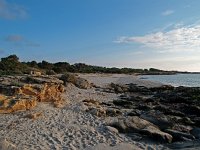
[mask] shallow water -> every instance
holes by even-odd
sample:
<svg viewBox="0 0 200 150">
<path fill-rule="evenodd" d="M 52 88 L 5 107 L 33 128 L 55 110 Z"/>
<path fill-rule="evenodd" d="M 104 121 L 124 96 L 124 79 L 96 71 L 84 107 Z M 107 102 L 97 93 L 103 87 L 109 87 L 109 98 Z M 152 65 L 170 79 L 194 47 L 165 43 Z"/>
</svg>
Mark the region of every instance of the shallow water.
<svg viewBox="0 0 200 150">
<path fill-rule="evenodd" d="M 140 79 L 153 81 L 160 82 L 164 84 L 169 84 L 175 86 L 179 86 L 196 87 L 200 87 L 200 74 L 177 74 L 175 75 L 144 75 L 140 77 Z"/>
</svg>

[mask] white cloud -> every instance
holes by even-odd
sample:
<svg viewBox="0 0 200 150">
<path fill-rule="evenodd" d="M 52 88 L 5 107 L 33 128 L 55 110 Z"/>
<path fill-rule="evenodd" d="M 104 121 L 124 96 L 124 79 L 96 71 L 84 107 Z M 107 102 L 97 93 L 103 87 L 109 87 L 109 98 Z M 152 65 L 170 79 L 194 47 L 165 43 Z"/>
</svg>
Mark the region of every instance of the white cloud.
<svg viewBox="0 0 200 150">
<path fill-rule="evenodd" d="M 168 31 L 164 31 L 156 32 L 142 36 L 138 36 L 128 37 L 126 36 L 120 37 L 114 42 L 121 43 L 138 43 L 146 47 L 151 48 L 152 48 L 159 51 L 160 52 L 165 52 L 184 51 L 196 51 L 196 50 L 200 51 L 200 25 L 194 25 L 192 26 L 188 26 L 184 27 L 174 28 Z"/>
<path fill-rule="evenodd" d="M 7 19 L 14 19 L 23 18 L 27 17 L 27 13 L 26 9 L 22 6 L 14 3 L 9 3 L 5 0 L 0 0 L 0 18 Z"/>
<path fill-rule="evenodd" d="M 174 10 L 167 10 L 163 12 L 160 14 L 163 16 L 168 16 L 174 13 Z"/>
</svg>

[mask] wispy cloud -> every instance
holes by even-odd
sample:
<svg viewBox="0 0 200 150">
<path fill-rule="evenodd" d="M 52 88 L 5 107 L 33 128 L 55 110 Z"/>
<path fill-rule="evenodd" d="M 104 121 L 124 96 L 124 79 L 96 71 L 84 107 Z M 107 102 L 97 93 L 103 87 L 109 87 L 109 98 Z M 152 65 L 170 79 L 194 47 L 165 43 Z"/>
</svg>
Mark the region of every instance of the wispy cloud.
<svg viewBox="0 0 200 150">
<path fill-rule="evenodd" d="M 3 54 L 4 52 L 4 50 L 2 49 L 0 49 L 0 54 Z"/>
<path fill-rule="evenodd" d="M 172 10 L 167 10 L 163 12 L 160 14 L 163 16 L 168 16 L 174 13 L 176 11 Z"/>
<path fill-rule="evenodd" d="M 27 16 L 27 12 L 24 6 L 13 3 L 10 3 L 5 0 L 0 0 L 0 18 L 7 19 L 19 19 L 26 18 Z"/>
<path fill-rule="evenodd" d="M 7 35 L 9 36 L 5 37 L 5 41 L 10 42 L 20 42 L 24 40 L 24 38 L 20 35 Z"/>
<path fill-rule="evenodd" d="M 41 45 L 37 43 L 36 43 L 25 38 L 21 35 L 17 34 L 13 34 L 15 35 L 9 35 L 4 38 L 4 39 L 6 42 L 10 42 L 11 43 L 20 46 L 18 45 L 23 46 L 34 47 L 38 47 Z"/>
<path fill-rule="evenodd" d="M 148 47 L 159 51 L 160 52 L 165 52 L 184 51 L 196 51 L 196 50 L 200 51 L 200 25 L 190 25 L 192 26 L 187 26 L 178 28 L 174 28 L 168 31 L 162 31 L 144 35 L 145 36 L 139 36 L 128 37 L 126 36 L 120 37 L 114 42 L 121 43 L 138 43 L 146 47 Z"/>
</svg>

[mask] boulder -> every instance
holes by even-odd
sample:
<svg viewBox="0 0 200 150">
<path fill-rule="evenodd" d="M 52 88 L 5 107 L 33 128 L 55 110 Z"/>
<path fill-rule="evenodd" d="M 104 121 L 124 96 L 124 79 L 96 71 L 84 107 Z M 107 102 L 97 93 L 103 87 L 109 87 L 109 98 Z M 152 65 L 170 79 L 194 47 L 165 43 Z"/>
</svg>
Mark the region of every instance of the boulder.
<svg viewBox="0 0 200 150">
<path fill-rule="evenodd" d="M 100 117 L 105 117 L 106 115 L 106 111 L 104 107 L 102 107 L 98 101 L 91 99 L 87 99 L 83 100 L 84 105 L 88 106 L 87 107 L 86 111 L 92 114 L 93 115 Z"/>
<path fill-rule="evenodd" d="M 90 83 L 85 79 L 79 77 L 74 74 L 66 74 L 62 75 L 59 79 L 63 81 L 65 86 L 66 85 L 68 84 L 66 83 L 71 83 L 78 87 L 78 88 L 87 89 L 92 87 L 92 84 Z"/>
<path fill-rule="evenodd" d="M 91 85 L 86 79 L 81 78 L 77 78 L 76 82 L 75 83 L 76 86 L 83 89 L 87 89 L 92 87 L 92 83 Z"/>
<path fill-rule="evenodd" d="M 118 134 L 120 132 L 115 128 L 110 126 L 106 126 L 106 129 L 110 132 Z"/>
<path fill-rule="evenodd" d="M 121 85 L 112 83 L 110 84 L 111 90 L 112 88 L 115 92 L 116 93 L 123 93 L 128 91 L 128 86 L 124 85 Z"/>
<path fill-rule="evenodd" d="M 139 133 L 144 134 L 161 142 L 166 142 L 170 143 L 172 140 L 172 136 L 170 134 L 160 131 L 158 127 L 151 123 L 145 120 L 138 117 L 139 116 L 134 116 L 130 117 L 130 116 L 126 118 L 119 118 L 113 122 L 109 122 L 111 123 L 107 124 L 116 128 L 122 133 Z"/>
<path fill-rule="evenodd" d="M 173 141 L 182 141 L 189 140 L 193 140 L 196 138 L 194 136 L 188 133 L 186 133 L 174 130 L 170 129 L 167 129 L 164 131 L 172 135 L 173 137 Z"/>
<path fill-rule="evenodd" d="M 169 128 L 173 126 L 173 123 L 169 121 L 167 117 L 165 115 L 159 114 L 144 114 L 140 116 L 141 118 L 146 120 L 154 124 L 160 128 L 161 130 Z"/>
</svg>

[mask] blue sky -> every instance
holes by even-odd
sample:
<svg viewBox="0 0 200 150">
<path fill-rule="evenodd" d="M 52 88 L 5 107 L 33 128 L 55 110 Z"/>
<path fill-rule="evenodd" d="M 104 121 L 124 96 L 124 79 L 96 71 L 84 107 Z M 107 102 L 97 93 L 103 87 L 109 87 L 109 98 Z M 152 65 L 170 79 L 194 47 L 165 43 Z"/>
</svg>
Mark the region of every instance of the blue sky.
<svg viewBox="0 0 200 150">
<path fill-rule="evenodd" d="M 13 54 L 17 54 L 22 61 L 27 61 L 34 60 L 38 61 L 45 60 L 52 62 L 61 61 L 66 61 L 72 63 L 79 62 L 83 62 L 88 64 L 106 66 L 141 68 L 148 68 L 153 67 L 168 70 L 177 70 L 200 71 L 200 0 L 0 0 L 0 57 L 4 57 Z"/>
</svg>

